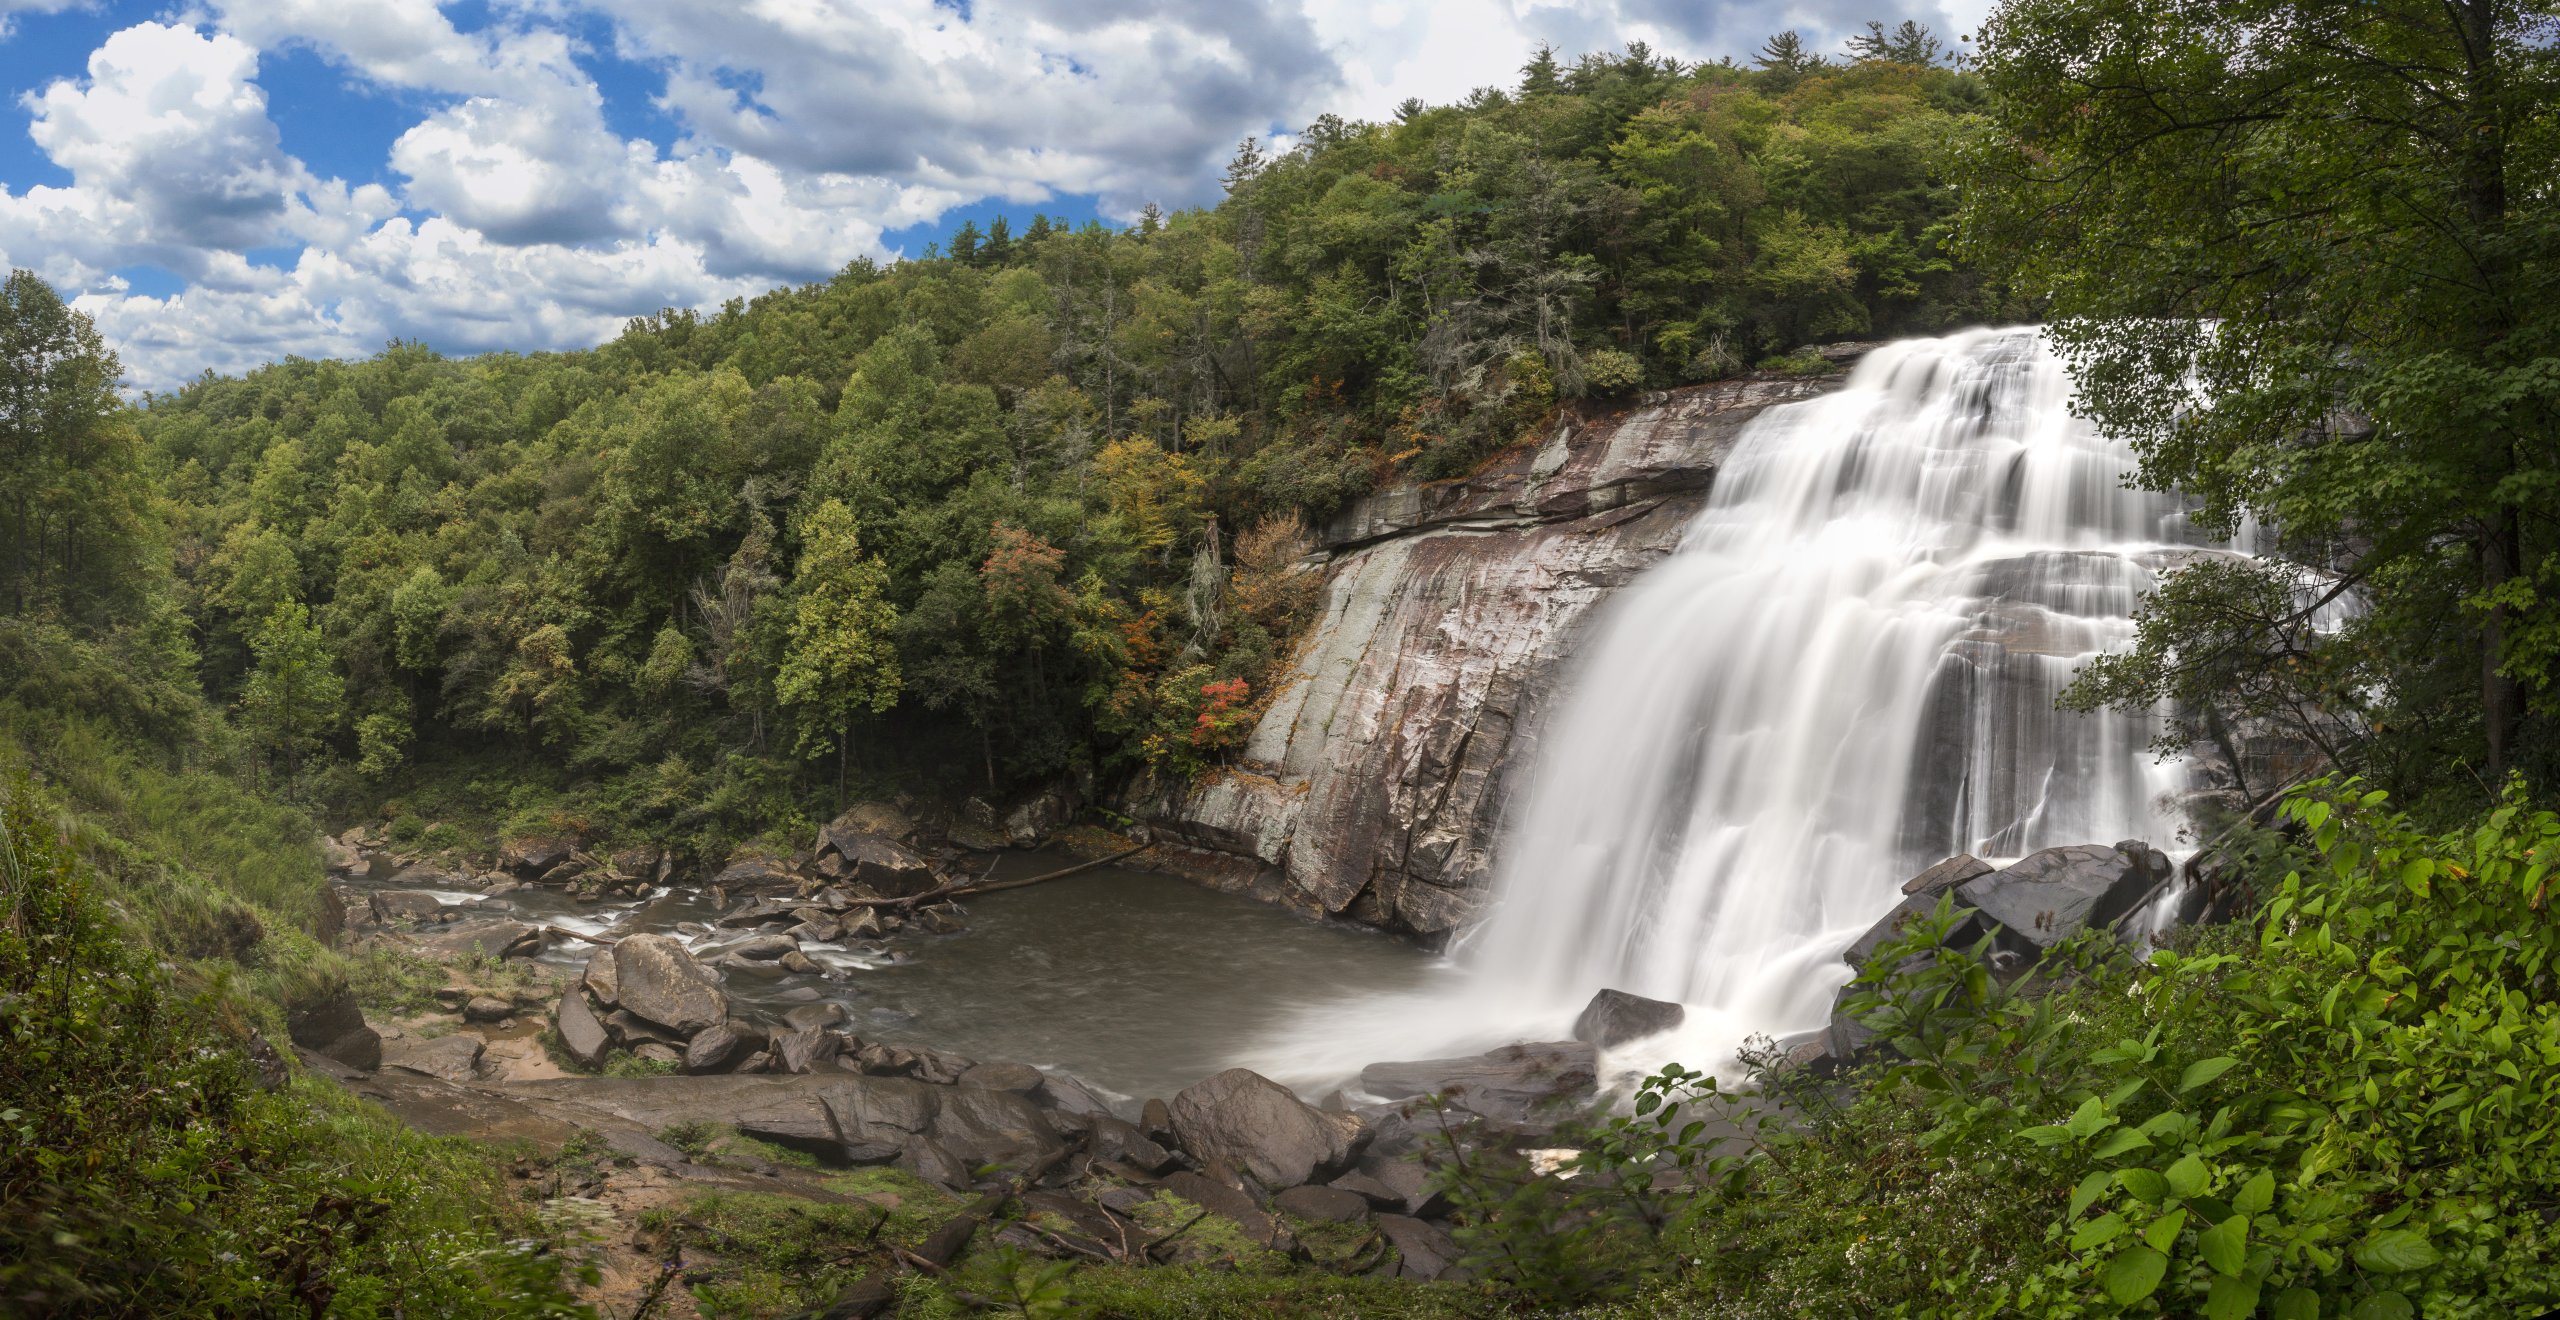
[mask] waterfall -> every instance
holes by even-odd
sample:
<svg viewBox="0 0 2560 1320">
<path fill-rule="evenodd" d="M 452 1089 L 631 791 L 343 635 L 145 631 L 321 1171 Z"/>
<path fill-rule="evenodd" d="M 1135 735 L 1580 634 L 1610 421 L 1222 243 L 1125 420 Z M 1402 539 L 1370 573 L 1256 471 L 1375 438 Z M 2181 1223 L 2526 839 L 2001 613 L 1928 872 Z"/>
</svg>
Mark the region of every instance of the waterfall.
<svg viewBox="0 0 2560 1320">
<path fill-rule="evenodd" d="M 1689 1005 L 1689 1025 L 1623 1066 L 1671 1059 L 1718 1067 L 1746 1037 L 1819 1027 L 1848 971 L 1838 952 L 1897 901 L 1900 881 L 1956 851 L 2003 859 L 2051 845 L 2137 838 L 2171 846 L 2183 766 L 2154 762 L 2151 718 L 2059 713 L 2053 700 L 2087 657 L 2128 640 L 2130 609 L 2164 569 L 2199 548 L 2178 498 L 2126 488 L 2135 457 L 2071 414 L 2069 374 L 2035 329 L 2003 329 L 1897 343 L 1868 355 L 1839 392 L 1765 413 L 1745 431 L 1677 552 L 1605 604 L 1585 639 L 1499 848 L 1495 905 L 1433 997 L 1365 1012 L 1366 1027 L 1309 1023 L 1301 1048 L 1329 1035 L 1332 1057 L 1386 1058 L 1559 1036 L 1589 995 L 1606 986 Z"/>
</svg>

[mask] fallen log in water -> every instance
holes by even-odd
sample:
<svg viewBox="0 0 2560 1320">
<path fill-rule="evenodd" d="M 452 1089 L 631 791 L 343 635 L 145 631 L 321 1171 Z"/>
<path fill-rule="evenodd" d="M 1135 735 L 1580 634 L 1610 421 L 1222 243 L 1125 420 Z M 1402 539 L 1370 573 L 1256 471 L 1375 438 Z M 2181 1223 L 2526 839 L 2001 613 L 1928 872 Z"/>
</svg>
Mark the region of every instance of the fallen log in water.
<svg viewBox="0 0 2560 1320">
<path fill-rule="evenodd" d="M 977 882 L 945 886 L 925 893 L 898 898 L 854 899 L 851 906 L 878 909 L 909 908 L 999 891 L 1021 888 L 1069 877 L 1121 861 L 1152 848 L 1152 844 L 1140 844 L 1107 856 L 1032 877 L 992 882 Z"/>
</svg>

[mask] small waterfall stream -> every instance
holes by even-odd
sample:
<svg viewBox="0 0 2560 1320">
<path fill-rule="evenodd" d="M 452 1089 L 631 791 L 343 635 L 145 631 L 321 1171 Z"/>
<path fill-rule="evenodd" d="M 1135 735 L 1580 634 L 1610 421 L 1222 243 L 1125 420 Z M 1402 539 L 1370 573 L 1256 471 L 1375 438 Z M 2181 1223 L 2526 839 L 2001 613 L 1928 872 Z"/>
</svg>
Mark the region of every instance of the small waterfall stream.
<svg viewBox="0 0 2560 1320">
<path fill-rule="evenodd" d="M 2125 488 L 2135 458 L 2071 414 L 2069 375 L 2035 330 L 2011 328 L 1897 343 L 1868 356 L 1838 393 L 1764 414 L 1745 432 L 1679 551 L 1607 604 L 1585 641 L 1501 847 L 1496 903 L 1442 984 L 1420 999 L 1316 1016 L 1265 1053 L 1269 1065 L 1362 1062 L 1561 1036 L 1579 1006 L 1603 986 L 1688 1004 L 1689 1024 L 1619 1066 L 1669 1060 L 1720 1068 L 1746 1036 L 1818 1027 L 1847 972 L 1837 953 L 1896 901 L 1901 880 L 1957 850 L 2007 858 L 2058 843 L 2175 840 L 2167 799 L 2184 783 L 2184 767 L 2153 762 L 2148 718 L 2058 713 L 2053 700 L 2086 657 L 2127 640 L 2130 608 L 2169 563 L 2196 549 L 2179 499 Z"/>
</svg>

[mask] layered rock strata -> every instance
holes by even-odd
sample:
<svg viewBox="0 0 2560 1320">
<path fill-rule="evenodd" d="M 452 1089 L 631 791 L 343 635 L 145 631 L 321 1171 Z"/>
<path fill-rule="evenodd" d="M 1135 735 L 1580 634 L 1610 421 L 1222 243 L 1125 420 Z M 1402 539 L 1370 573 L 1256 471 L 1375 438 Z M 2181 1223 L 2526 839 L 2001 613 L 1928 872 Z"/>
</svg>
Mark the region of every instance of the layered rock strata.
<svg viewBox="0 0 2560 1320">
<path fill-rule="evenodd" d="M 1353 504 L 1322 529 L 1323 612 L 1235 766 L 1188 784 L 1141 793 L 1132 812 L 1166 837 L 1204 852 L 1203 869 L 1230 885 L 1301 908 L 1434 938 L 1467 923 L 1479 904 L 1502 803 L 1558 687 L 1561 663 L 1596 604 L 1675 548 L 1744 426 L 1766 408 L 1827 392 L 1839 378 L 1755 377 L 1649 395 L 1635 408 L 1603 419 L 1573 419 L 1466 479 L 1390 487 Z"/>
</svg>

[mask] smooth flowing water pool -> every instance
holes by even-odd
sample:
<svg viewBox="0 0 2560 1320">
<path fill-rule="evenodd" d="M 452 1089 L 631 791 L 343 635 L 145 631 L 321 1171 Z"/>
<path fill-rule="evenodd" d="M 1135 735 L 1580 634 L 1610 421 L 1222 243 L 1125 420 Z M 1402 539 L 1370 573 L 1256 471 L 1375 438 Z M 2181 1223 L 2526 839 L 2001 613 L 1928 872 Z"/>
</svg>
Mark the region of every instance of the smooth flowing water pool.
<svg viewBox="0 0 2560 1320">
<path fill-rule="evenodd" d="M 783 1010 L 818 999 L 840 1001 L 853 1016 L 846 1027 L 860 1037 L 1060 1069 L 1122 1099 L 1164 1095 L 1252 1057 L 1268 1032 L 1320 1003 L 1352 1004 L 1418 990 L 1446 974 L 1446 961 L 1376 932 L 1303 918 L 1247 898 L 1216 892 L 1164 874 L 1106 867 L 1056 881 L 968 900 L 966 929 L 946 936 L 904 931 L 877 945 L 810 950 L 842 979 L 731 968 L 723 988 L 748 1015 L 778 1019 Z M 617 936 L 712 920 L 721 909 L 702 894 L 681 887 L 642 904 L 581 904 L 557 890 L 526 888 L 504 895 L 519 918 Z M 1051 852 L 1004 853 L 992 878 L 1029 877 L 1073 865 L 1074 859 Z M 582 966 L 595 946 L 560 939 L 542 957 L 562 967 Z"/>
</svg>

